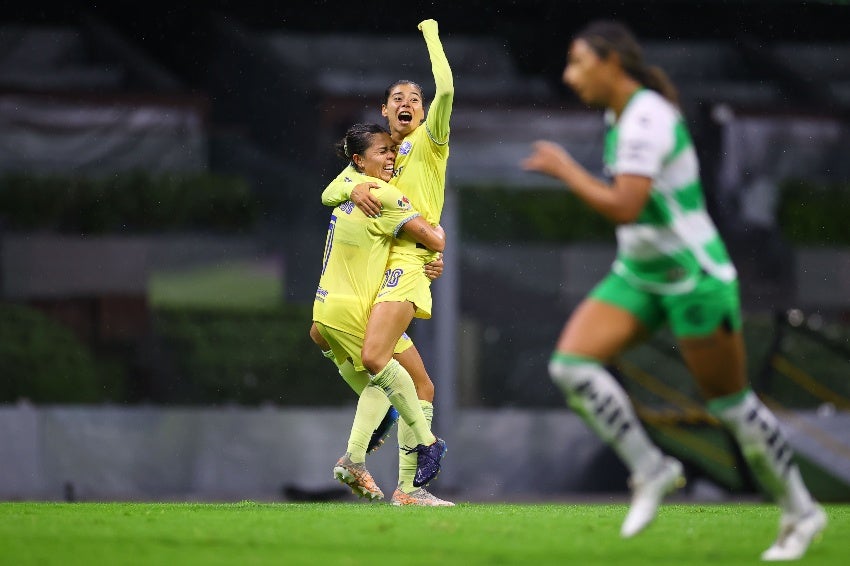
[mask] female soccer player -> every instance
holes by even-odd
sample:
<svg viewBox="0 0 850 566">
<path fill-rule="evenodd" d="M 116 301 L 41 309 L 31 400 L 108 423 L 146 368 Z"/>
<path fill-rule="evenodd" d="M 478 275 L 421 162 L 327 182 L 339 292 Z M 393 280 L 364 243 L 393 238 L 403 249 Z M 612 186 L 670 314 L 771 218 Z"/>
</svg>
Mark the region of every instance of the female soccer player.
<svg viewBox="0 0 850 566">
<path fill-rule="evenodd" d="M 676 336 L 683 358 L 708 402 L 708 409 L 731 430 L 754 474 L 782 509 L 781 528 L 777 541 L 761 555 L 764 560 L 797 559 L 804 554 L 813 537 L 823 530 L 827 521 L 824 511 L 813 500 L 803 482 L 776 418 L 751 390 L 747 382 L 737 273 L 705 208 L 695 150 L 676 103 L 675 89 L 660 69 L 644 64 L 639 46 L 629 29 L 616 22 L 594 22 L 578 33 L 570 45 L 563 81 L 587 104 L 606 109 L 605 166 L 612 179 L 603 181 L 594 177 L 559 146 L 546 140 L 535 143 L 532 154 L 522 162 L 524 169 L 545 174 L 563 182 L 590 207 L 616 224 L 618 252 L 611 271 L 569 317 L 548 367 L 551 378 L 566 396 L 569 404 L 615 450 L 631 471 L 632 503 L 621 530 L 622 537 L 633 537 L 652 521 L 664 496 L 684 483 L 682 465 L 653 445 L 636 417 L 626 393 L 603 365 L 638 339 L 667 322 Z"/>
<path fill-rule="evenodd" d="M 383 126 L 358 124 L 349 129 L 343 141 L 338 144 L 338 153 L 350 161 L 348 175 L 350 182 L 373 181 L 376 185 L 375 194 L 381 201 L 384 211 L 379 219 L 370 219 L 348 201 L 335 208 L 332 214 L 326 241 L 321 274 L 313 309 L 314 324 L 337 360 L 350 360 L 355 370 L 362 371 L 365 365 L 361 354 L 365 329 L 374 298 L 383 280 L 392 241 L 403 233 L 427 249 L 437 252 L 444 250 L 445 237 L 442 228 L 432 226 L 410 204 L 406 196 L 386 182 L 392 177 L 396 146 Z M 371 499 L 382 498 L 383 494 L 365 467 L 366 449 L 376 421 L 383 416 L 389 403 L 395 406 L 413 435 L 408 450 L 418 455 L 414 481 L 417 486 L 424 486 L 439 472 L 441 460 L 446 451 L 445 442 L 433 435 L 418 400 L 412 378 L 396 360 L 392 359 L 379 372 L 372 372 L 368 384 L 361 390 L 347 450 L 334 467 L 334 476 L 351 487 L 354 492 Z M 403 351 L 406 347 L 402 339 L 394 348 Z"/>
<path fill-rule="evenodd" d="M 386 90 L 381 110 L 388 123 L 393 140 L 398 146 L 394 176 L 391 183 L 399 188 L 428 222 L 438 226 L 444 202 L 446 165 L 449 154 L 449 125 L 454 95 L 453 76 L 439 38 L 437 21 L 428 19 L 417 25 L 422 32 L 429 52 L 436 89 L 435 95 L 426 116 L 421 86 L 411 81 L 403 80 L 395 83 Z M 435 257 L 409 237 L 403 236 L 394 242 L 386 269 L 385 282 L 378 294 L 367 326 L 362 357 L 364 364 L 371 374 L 380 371 L 392 360 L 394 347 L 414 318 L 430 318 L 432 303 L 430 280 L 423 271 L 423 266 Z M 391 500 L 398 505 L 451 505 L 418 487 L 412 481 L 416 465 L 415 458 L 403 449 L 412 442 L 411 431 L 402 420 L 399 424 L 399 485 Z M 370 193 L 368 183 L 353 185 L 344 182 L 346 174 L 344 170 L 326 189 L 321 197 L 324 205 L 334 206 L 349 200 L 374 218 L 382 214 L 380 205 Z M 430 422 L 433 417 L 434 386 L 419 359 L 419 371 L 411 372 L 424 411 Z"/>
</svg>

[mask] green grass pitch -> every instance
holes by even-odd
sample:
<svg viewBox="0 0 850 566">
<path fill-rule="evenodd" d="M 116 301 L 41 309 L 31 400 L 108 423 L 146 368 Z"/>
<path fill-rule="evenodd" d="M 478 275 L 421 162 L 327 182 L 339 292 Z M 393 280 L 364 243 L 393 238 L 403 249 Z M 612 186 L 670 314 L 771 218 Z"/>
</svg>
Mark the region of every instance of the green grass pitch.
<svg viewBox="0 0 850 566">
<path fill-rule="evenodd" d="M 242 503 L 62 503 L 20 502 L 0 503 L 0 564 L 105 564 L 189 564 L 368 565 L 404 565 L 603 564 L 607 565 L 758 564 L 760 553 L 775 539 L 779 510 L 767 504 L 749 503 L 668 504 L 661 508 L 657 521 L 634 539 L 621 540 L 617 532 L 628 507 L 624 504 L 581 503 L 513 504 L 462 503 L 452 508 L 398 508 L 382 503 Z M 812 564 L 850 564 L 850 506 L 834 504 L 825 506 L 831 522 L 821 540 L 815 542 L 802 562 Z"/>
</svg>

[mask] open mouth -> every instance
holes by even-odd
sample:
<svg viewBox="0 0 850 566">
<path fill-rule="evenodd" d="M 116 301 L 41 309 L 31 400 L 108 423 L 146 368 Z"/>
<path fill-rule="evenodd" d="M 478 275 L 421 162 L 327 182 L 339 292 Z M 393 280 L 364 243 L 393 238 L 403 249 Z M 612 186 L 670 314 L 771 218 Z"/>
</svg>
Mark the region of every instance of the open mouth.
<svg viewBox="0 0 850 566">
<path fill-rule="evenodd" d="M 413 118 L 413 114 L 407 111 L 403 111 L 398 114 L 398 119 L 400 123 L 404 124 L 408 124 L 412 122 Z"/>
</svg>

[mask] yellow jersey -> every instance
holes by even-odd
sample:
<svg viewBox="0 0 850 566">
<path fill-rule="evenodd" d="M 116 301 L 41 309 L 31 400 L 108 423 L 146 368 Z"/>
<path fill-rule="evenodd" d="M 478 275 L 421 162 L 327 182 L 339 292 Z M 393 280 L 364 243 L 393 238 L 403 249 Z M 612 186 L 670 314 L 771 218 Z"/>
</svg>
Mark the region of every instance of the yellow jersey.
<svg viewBox="0 0 850 566">
<path fill-rule="evenodd" d="M 365 329 L 375 296 L 382 285 L 392 243 L 402 230 L 405 223 L 421 215 L 412 206 L 408 198 L 395 187 L 381 180 L 361 174 L 349 165 L 341 180 L 352 187 L 357 184 L 371 181 L 381 185 L 372 192 L 380 199 L 383 207 L 381 216 L 374 219 L 366 217 L 351 201 L 343 202 L 332 211 L 322 260 L 321 273 L 313 308 L 313 319 L 329 327 L 364 338 Z"/>
<path fill-rule="evenodd" d="M 434 98 L 428 110 L 425 121 L 405 138 L 398 147 L 393 178 L 389 182 L 398 187 L 410 200 L 413 205 L 429 223 L 435 226 L 439 224 L 445 198 L 446 174 L 449 146 L 450 121 L 454 95 L 452 72 L 439 38 L 437 22 L 428 19 L 420 25 L 430 57 L 436 90 Z M 322 194 L 322 203 L 328 206 L 335 206 L 349 199 L 353 185 L 344 183 L 345 170 L 328 185 Z M 416 245 L 415 240 L 404 234 L 393 245 L 392 256 L 420 256 L 423 264 L 435 258 L 436 254 Z"/>
</svg>

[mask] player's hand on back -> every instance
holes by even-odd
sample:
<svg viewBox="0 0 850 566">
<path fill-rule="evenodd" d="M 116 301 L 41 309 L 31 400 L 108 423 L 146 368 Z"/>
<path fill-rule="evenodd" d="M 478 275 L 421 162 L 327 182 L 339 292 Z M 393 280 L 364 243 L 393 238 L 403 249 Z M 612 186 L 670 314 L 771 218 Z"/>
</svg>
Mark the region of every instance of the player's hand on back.
<svg viewBox="0 0 850 566">
<path fill-rule="evenodd" d="M 365 182 L 357 185 L 352 189 L 350 199 L 354 205 L 358 207 L 367 217 L 374 218 L 380 216 L 382 206 L 380 200 L 376 196 L 371 193 L 370 189 L 379 187 L 378 183 L 370 182 Z"/>
<path fill-rule="evenodd" d="M 428 279 L 433 280 L 437 279 L 442 275 L 443 271 L 444 264 L 443 259 L 443 254 L 441 253 L 438 258 L 424 265 L 423 268 L 425 274 Z"/>
</svg>

